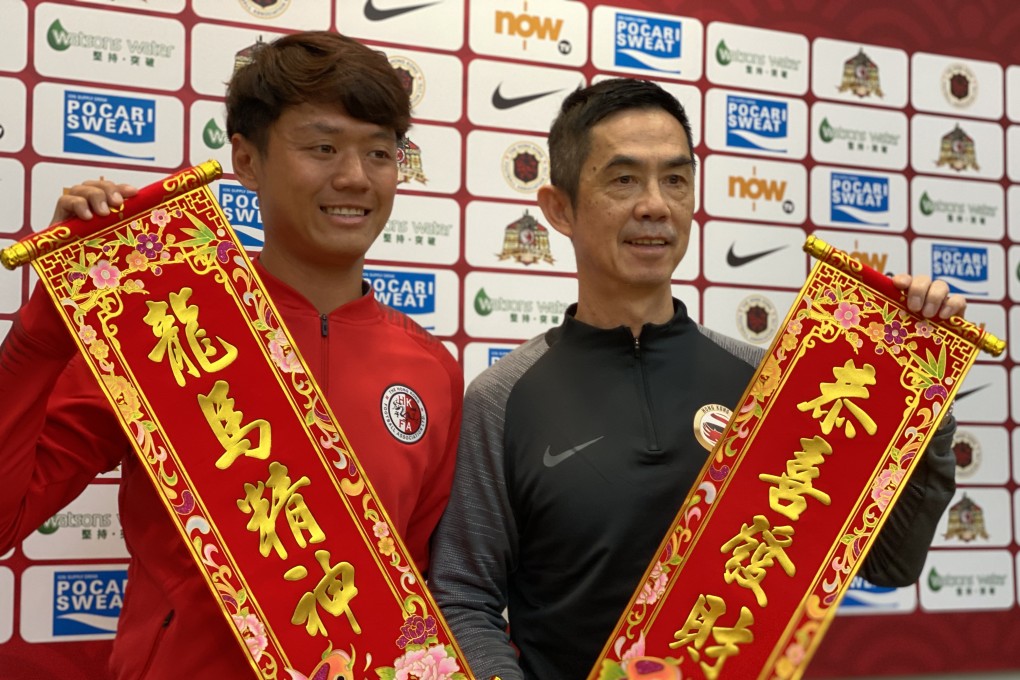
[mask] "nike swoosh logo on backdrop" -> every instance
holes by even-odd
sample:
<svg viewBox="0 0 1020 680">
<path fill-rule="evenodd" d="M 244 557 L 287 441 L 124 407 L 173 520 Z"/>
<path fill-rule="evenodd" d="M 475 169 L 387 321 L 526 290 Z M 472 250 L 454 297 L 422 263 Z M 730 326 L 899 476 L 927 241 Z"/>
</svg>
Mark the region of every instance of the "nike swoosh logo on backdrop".
<svg viewBox="0 0 1020 680">
<path fill-rule="evenodd" d="M 365 5 L 364 12 L 365 17 L 371 21 L 382 21 L 410 12 L 437 4 L 438 2 L 431 2 L 388 9 L 379 9 L 373 4 L 373 0 L 367 0 Z"/>
<path fill-rule="evenodd" d="M 734 243 L 728 250 L 726 258 L 727 264 L 732 267 L 739 267 L 750 263 L 756 260 L 783 249 L 788 246 L 782 246 L 768 250 L 750 254 L 750 255 L 739 256 L 734 253 Z"/>
<path fill-rule="evenodd" d="M 543 457 L 543 461 L 546 467 L 554 467 L 576 453 L 601 440 L 605 436 L 601 436 L 597 438 L 557 454 L 550 454 L 550 447 L 548 445 Z"/>
<path fill-rule="evenodd" d="M 513 108 L 561 91 L 559 89 L 550 91 L 517 97 L 504 97 L 501 93 L 501 83 L 494 91 L 492 95 L 492 105 L 496 108 L 502 110 Z"/>
</svg>

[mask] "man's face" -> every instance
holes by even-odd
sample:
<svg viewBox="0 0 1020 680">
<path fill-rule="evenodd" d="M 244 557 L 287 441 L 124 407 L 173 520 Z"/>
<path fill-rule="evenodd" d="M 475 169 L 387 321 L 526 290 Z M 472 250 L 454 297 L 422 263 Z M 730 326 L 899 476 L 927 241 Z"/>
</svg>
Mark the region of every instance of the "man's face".
<svg viewBox="0 0 1020 680">
<path fill-rule="evenodd" d="M 603 120 L 590 130 L 590 153 L 581 166 L 576 203 L 568 212 L 580 280 L 588 299 L 610 299 L 619 294 L 645 294 L 652 291 L 668 294 L 672 274 L 686 252 L 694 206 L 694 182 L 692 157 L 683 128 L 675 118 L 663 110 L 655 108 L 621 111 Z"/>
<path fill-rule="evenodd" d="M 361 266 L 365 253 L 385 226 L 391 212 L 397 184 L 396 145 L 393 130 L 353 118 L 337 107 L 304 103 L 286 110 L 269 129 L 265 150 L 260 152 L 246 139 L 235 141 L 235 169 L 244 184 L 258 193 L 265 232 L 264 257 L 286 268 L 309 266 L 344 267 Z M 244 163 L 244 152 L 250 155 L 250 170 L 243 173 L 237 166 Z"/>
</svg>

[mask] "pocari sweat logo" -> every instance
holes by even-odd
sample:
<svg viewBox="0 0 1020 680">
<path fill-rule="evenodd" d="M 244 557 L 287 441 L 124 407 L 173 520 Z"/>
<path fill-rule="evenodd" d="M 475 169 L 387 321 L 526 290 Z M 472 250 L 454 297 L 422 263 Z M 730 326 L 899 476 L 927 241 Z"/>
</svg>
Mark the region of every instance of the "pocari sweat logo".
<svg viewBox="0 0 1020 680">
<path fill-rule="evenodd" d="M 893 596 L 896 592 L 897 588 L 877 586 L 859 577 L 855 577 L 846 591 L 844 597 L 839 606 L 840 610 L 879 610 L 896 608 L 897 604 Z"/>
<path fill-rule="evenodd" d="M 967 290 L 955 285 L 956 280 L 967 283 L 987 283 L 989 279 L 988 264 L 988 248 L 982 247 L 944 244 L 934 243 L 932 247 L 932 276 L 946 280 L 952 292 L 973 295 L 987 295 L 987 292 Z"/>
<path fill-rule="evenodd" d="M 64 152 L 144 160 L 155 160 L 154 148 L 156 136 L 156 100 L 67 90 L 64 94 Z"/>
<path fill-rule="evenodd" d="M 726 115 L 726 142 L 728 146 L 780 153 L 787 153 L 789 140 L 788 129 L 788 103 L 727 94 Z"/>
<path fill-rule="evenodd" d="M 889 178 L 847 173 L 832 172 L 830 183 L 830 219 L 834 222 L 849 224 L 862 224 L 874 226 L 890 226 L 889 207 Z"/>
<path fill-rule="evenodd" d="M 127 570 L 112 570 L 108 571 L 54 571 L 53 624 L 53 636 L 67 636 L 115 633 L 127 582 Z"/>
<path fill-rule="evenodd" d="M 488 348 L 488 366 L 492 366 L 494 364 L 500 359 L 508 354 L 512 351 L 510 348 Z"/>
<path fill-rule="evenodd" d="M 408 315 L 417 315 L 434 313 L 436 309 L 436 274 L 427 273 L 374 270 L 365 269 L 364 278 L 372 285 L 376 300 Z"/>
<path fill-rule="evenodd" d="M 617 66 L 663 72 L 680 73 L 679 62 L 681 55 L 681 41 L 682 31 L 681 22 L 677 20 L 618 12 L 615 21 L 614 59 Z"/>
<path fill-rule="evenodd" d="M 246 249 L 261 249 L 264 244 L 264 231 L 257 194 L 242 186 L 219 183 L 219 201 L 225 215 L 235 231 L 242 246 Z"/>
</svg>

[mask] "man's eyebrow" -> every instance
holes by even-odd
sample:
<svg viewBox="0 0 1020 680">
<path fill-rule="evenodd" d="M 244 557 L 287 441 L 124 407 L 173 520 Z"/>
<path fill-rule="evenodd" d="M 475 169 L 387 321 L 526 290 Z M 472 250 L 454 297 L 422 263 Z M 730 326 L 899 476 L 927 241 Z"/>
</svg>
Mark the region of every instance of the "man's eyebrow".
<svg viewBox="0 0 1020 680">
<path fill-rule="evenodd" d="M 310 131 L 314 133 L 327 134 L 342 134 L 347 131 L 346 127 L 323 121 L 311 121 L 299 127 L 298 129 Z M 388 140 L 394 138 L 393 132 L 385 129 L 384 127 L 374 131 L 369 135 L 370 137 Z"/>
<path fill-rule="evenodd" d="M 611 169 L 615 167 L 630 167 L 642 165 L 643 162 L 632 156 L 620 154 L 613 157 L 605 164 L 604 169 Z M 664 166 L 668 168 L 680 168 L 689 165 L 694 165 L 695 161 L 692 157 L 684 155 L 678 155 L 665 161 Z"/>
</svg>

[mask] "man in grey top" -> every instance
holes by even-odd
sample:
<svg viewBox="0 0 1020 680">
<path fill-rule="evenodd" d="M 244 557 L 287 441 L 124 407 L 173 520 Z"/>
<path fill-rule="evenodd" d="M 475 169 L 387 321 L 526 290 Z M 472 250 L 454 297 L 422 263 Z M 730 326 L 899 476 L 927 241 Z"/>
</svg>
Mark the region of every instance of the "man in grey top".
<svg viewBox="0 0 1020 680">
<path fill-rule="evenodd" d="M 478 678 L 570 680 L 587 676 L 709 453 L 694 436 L 694 416 L 706 403 L 735 408 L 764 351 L 709 331 L 690 319 L 682 302 L 672 297 L 671 277 L 687 248 L 694 206 L 694 162 L 689 122 L 678 101 L 655 84 L 631 79 L 612 79 L 576 91 L 567 97 L 550 132 L 551 184 L 539 190 L 539 204 L 552 226 L 571 239 L 575 250 L 579 292 L 562 325 L 522 345 L 478 377 L 467 391 L 454 490 L 434 539 L 430 587 Z M 953 494 L 955 464 L 950 447 L 955 424 L 949 416 L 941 427 L 864 564 L 862 574 L 876 584 L 902 586 L 917 580 L 938 520 Z M 909 309 L 942 318 L 964 312 L 965 300 L 939 281 L 899 274 L 893 281 L 907 293 Z"/>
</svg>

